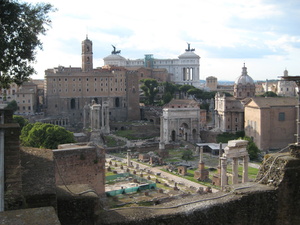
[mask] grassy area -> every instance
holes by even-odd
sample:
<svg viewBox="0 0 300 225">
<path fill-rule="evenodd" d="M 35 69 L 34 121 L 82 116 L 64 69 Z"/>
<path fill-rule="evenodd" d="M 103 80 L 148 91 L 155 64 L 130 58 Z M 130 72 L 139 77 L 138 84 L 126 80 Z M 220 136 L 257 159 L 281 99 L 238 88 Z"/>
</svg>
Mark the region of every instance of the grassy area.
<svg viewBox="0 0 300 225">
<path fill-rule="evenodd" d="M 150 136 L 142 137 L 133 130 L 119 130 L 115 132 L 115 135 L 126 138 L 129 140 L 137 140 L 141 139 L 141 140 L 153 138 L 156 136 Z"/>
<path fill-rule="evenodd" d="M 257 168 L 249 167 L 248 168 L 248 175 L 249 179 L 255 179 L 257 175 L 258 171 L 258 169 Z M 243 169 L 242 165 L 241 167 L 240 165 L 238 168 L 238 172 L 241 176 L 242 175 Z M 227 172 L 232 173 L 232 167 L 227 167 Z"/>
<path fill-rule="evenodd" d="M 169 173 L 173 175 L 175 175 L 194 182 L 197 183 L 201 184 L 205 186 L 211 187 L 217 189 L 221 188 L 217 186 L 216 186 L 209 182 L 198 181 L 198 180 L 194 178 L 194 171 L 196 170 L 189 170 L 188 169 L 187 174 L 188 175 L 184 176 L 167 171 L 169 170 L 161 169 L 163 171 Z"/>
<path fill-rule="evenodd" d="M 121 140 L 117 140 L 114 138 L 109 136 L 105 136 L 105 139 L 107 147 L 113 147 L 122 146 L 126 144 L 125 142 Z"/>
</svg>

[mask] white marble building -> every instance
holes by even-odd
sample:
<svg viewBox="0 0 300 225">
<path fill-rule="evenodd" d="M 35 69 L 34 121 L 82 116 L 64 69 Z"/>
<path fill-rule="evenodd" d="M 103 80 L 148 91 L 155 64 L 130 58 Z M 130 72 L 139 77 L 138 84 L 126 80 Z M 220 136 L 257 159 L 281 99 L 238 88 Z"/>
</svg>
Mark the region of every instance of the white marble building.
<svg viewBox="0 0 300 225">
<path fill-rule="evenodd" d="M 200 57 L 194 51 L 196 50 L 190 48 L 190 44 L 188 44 L 188 47 L 183 54 L 179 55 L 177 59 L 158 59 L 154 58 L 152 54 L 146 54 L 144 59 L 134 59 L 136 60 L 127 59 L 119 55 L 120 51 L 115 51 L 115 46 L 111 54 L 103 59 L 105 65 L 111 65 L 129 67 L 146 67 L 153 68 L 166 69 L 171 74 L 171 80 L 177 84 L 182 84 L 180 85 L 187 84 L 192 85 L 196 87 L 200 87 Z"/>
</svg>

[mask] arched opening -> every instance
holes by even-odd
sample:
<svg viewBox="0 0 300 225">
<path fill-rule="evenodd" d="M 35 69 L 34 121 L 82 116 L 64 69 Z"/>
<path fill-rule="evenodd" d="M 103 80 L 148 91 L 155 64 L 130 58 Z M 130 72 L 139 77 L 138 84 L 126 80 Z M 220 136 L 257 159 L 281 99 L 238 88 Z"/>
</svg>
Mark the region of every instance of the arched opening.
<svg viewBox="0 0 300 225">
<path fill-rule="evenodd" d="M 172 141 L 176 141 L 176 131 L 174 129 L 171 133 L 171 139 Z"/>
<path fill-rule="evenodd" d="M 192 133 L 192 137 L 195 143 L 197 140 L 197 133 L 196 129 L 193 129 Z"/>
<path fill-rule="evenodd" d="M 182 123 L 179 129 L 179 136 L 183 137 L 183 138 L 186 142 L 188 139 L 188 130 L 189 128 L 187 124 L 186 123 Z"/>
<path fill-rule="evenodd" d="M 75 99 L 71 99 L 70 106 L 71 104 L 71 109 L 75 109 L 76 107 Z"/>
<path fill-rule="evenodd" d="M 115 107 L 120 107 L 120 100 L 118 96 L 116 99 L 115 97 Z"/>
<path fill-rule="evenodd" d="M 95 98 L 93 99 L 96 104 L 98 104 L 98 98 Z"/>
</svg>

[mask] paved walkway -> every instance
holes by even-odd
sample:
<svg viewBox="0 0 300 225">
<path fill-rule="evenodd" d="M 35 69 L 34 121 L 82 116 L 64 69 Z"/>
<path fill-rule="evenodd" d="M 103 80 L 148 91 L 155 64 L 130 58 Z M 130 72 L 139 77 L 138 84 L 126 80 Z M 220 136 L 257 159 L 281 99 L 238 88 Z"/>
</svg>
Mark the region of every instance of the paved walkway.
<svg viewBox="0 0 300 225">
<path fill-rule="evenodd" d="M 159 169 L 162 167 L 153 167 L 149 166 L 133 161 L 132 163 L 135 168 L 138 163 L 140 169 L 144 169 L 152 171 L 155 174 L 160 173 L 160 176 L 163 178 L 170 180 L 170 181 L 173 180 L 174 182 L 181 183 L 188 187 L 193 187 L 196 189 L 198 189 L 200 187 L 204 188 L 204 191 L 207 186 L 194 182 L 178 176 L 168 173 Z M 116 160 L 120 160 L 124 163 L 127 163 L 127 159 L 122 158 L 114 156 L 112 157 L 118 159 Z M 212 192 L 214 193 L 219 191 L 218 189 L 212 188 Z"/>
</svg>

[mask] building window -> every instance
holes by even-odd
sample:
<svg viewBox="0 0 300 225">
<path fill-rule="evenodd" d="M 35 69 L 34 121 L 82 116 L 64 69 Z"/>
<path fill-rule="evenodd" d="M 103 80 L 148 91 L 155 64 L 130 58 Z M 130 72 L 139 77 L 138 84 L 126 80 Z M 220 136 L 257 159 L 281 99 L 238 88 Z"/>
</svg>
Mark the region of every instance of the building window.
<svg viewBox="0 0 300 225">
<path fill-rule="evenodd" d="M 115 99 L 115 107 L 120 107 L 120 101 L 118 97 Z"/>
<path fill-rule="evenodd" d="M 71 109 L 75 109 L 75 99 L 71 99 L 70 105 L 71 107 Z"/>
<path fill-rule="evenodd" d="M 278 116 L 278 120 L 281 121 L 285 121 L 285 113 L 283 112 L 279 112 Z"/>
<path fill-rule="evenodd" d="M 235 122 L 237 123 L 238 122 L 238 118 L 235 118 Z"/>
</svg>

